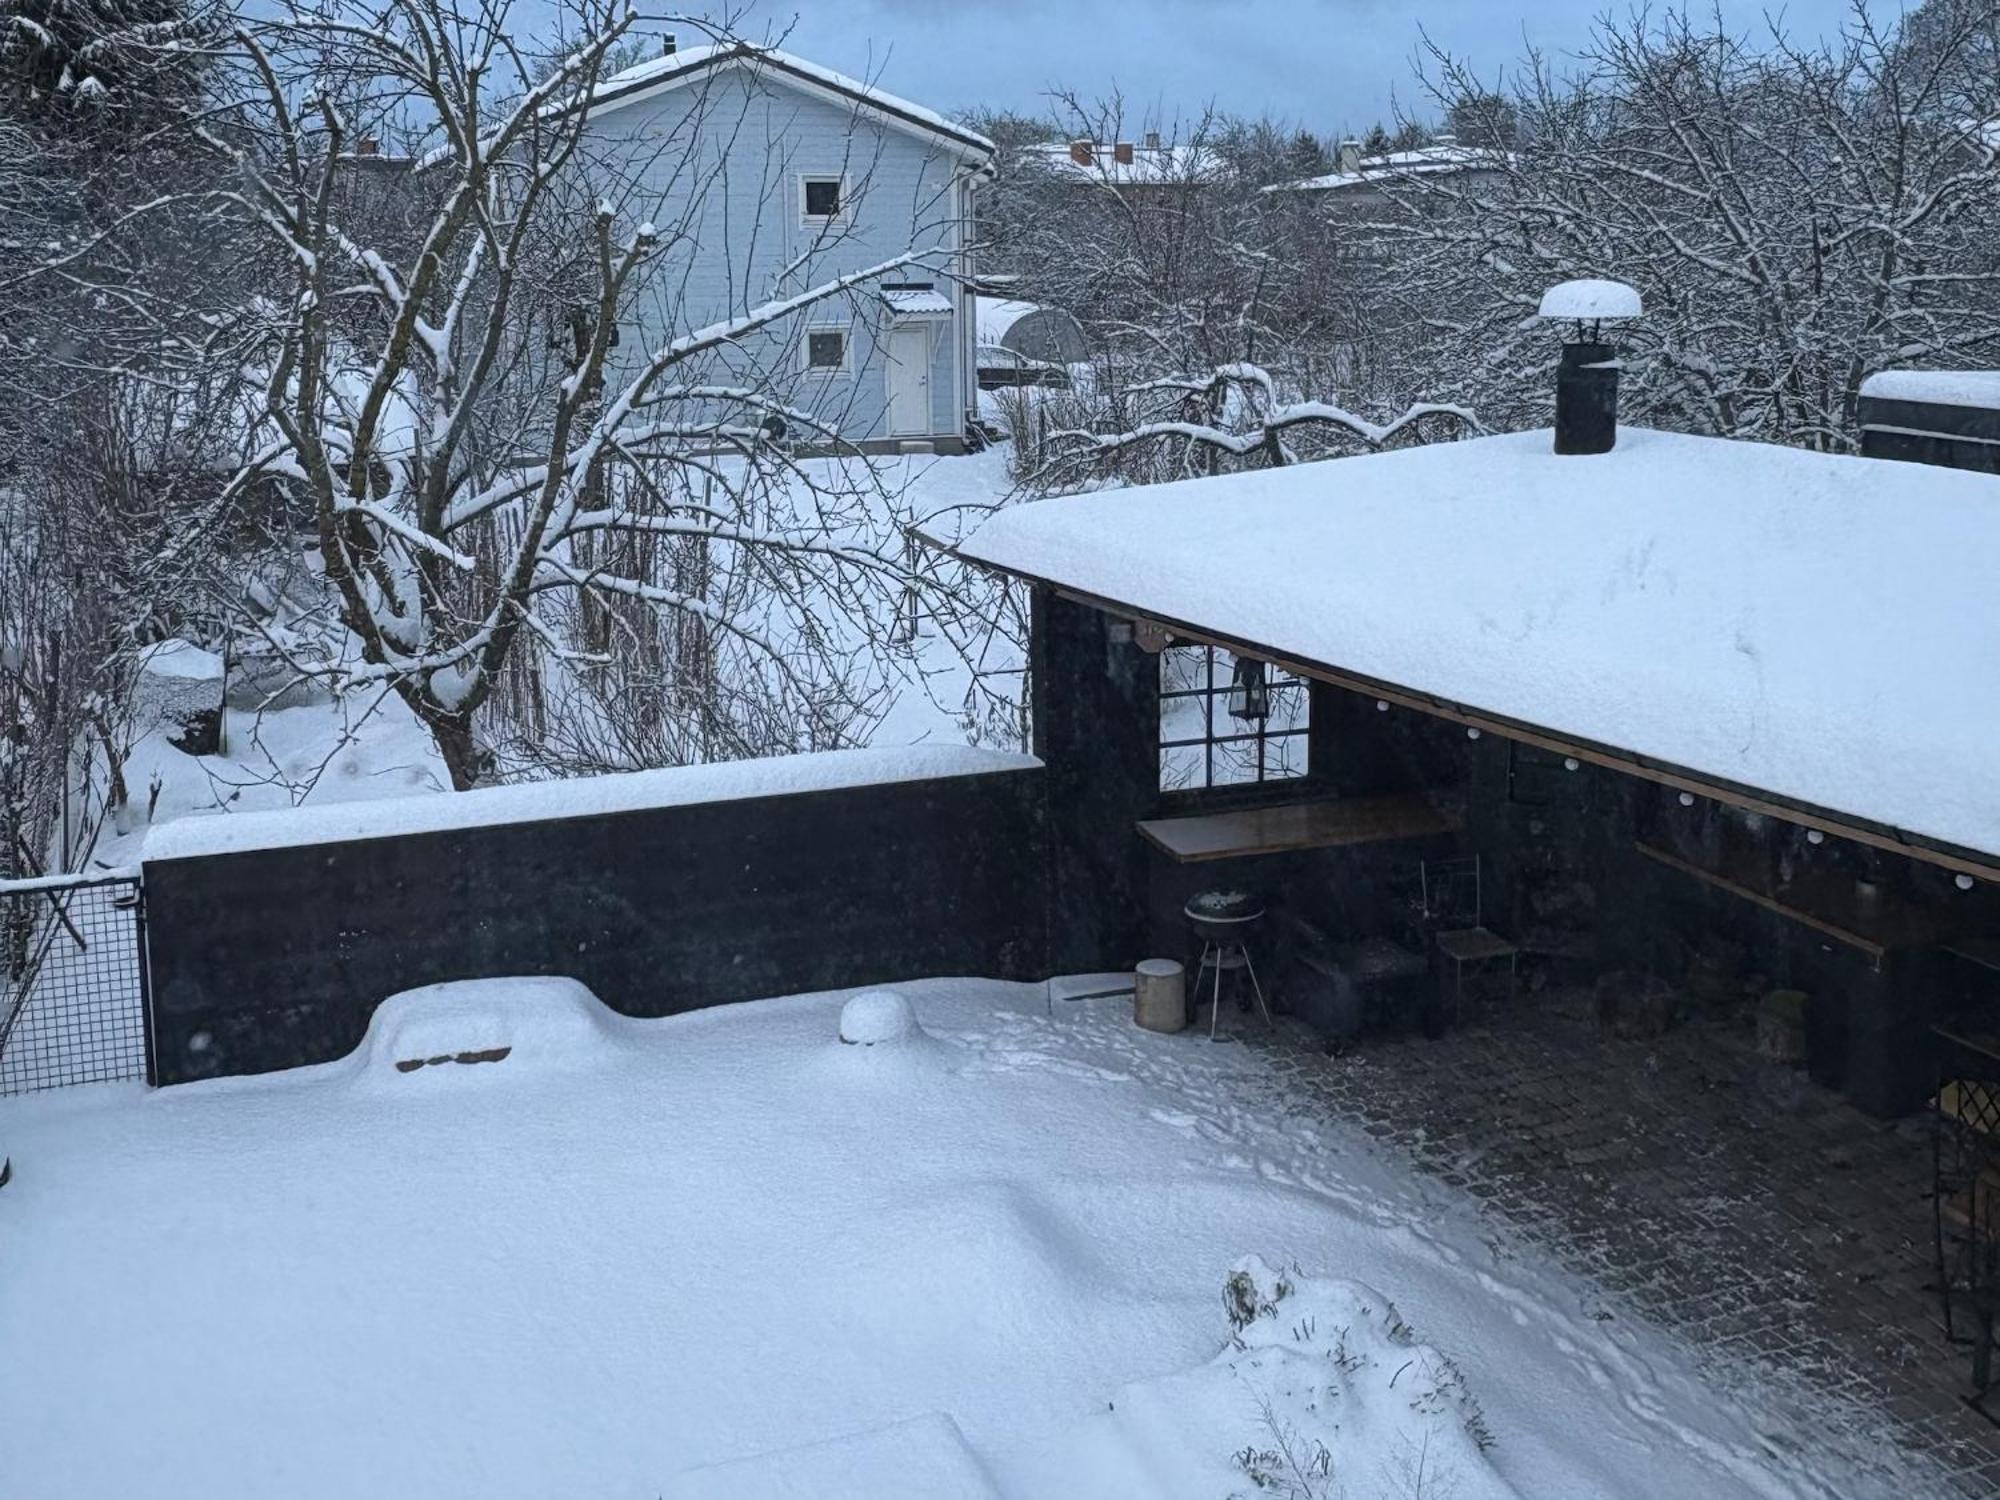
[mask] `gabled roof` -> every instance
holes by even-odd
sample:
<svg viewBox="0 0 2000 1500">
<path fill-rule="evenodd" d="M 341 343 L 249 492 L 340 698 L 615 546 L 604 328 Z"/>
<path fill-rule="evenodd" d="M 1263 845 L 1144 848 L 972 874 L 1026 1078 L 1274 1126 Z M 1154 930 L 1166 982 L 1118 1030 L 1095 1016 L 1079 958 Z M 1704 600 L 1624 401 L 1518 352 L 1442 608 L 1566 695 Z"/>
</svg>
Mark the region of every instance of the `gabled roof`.
<svg viewBox="0 0 2000 1500">
<path fill-rule="evenodd" d="M 1850 835 L 1987 874 L 2000 865 L 2000 600 L 1991 566 L 2000 553 L 2000 479 L 1977 473 L 1625 427 L 1609 455 L 1557 457 L 1546 430 L 1019 505 L 998 513 L 954 551 L 1100 604 L 1505 734 L 1559 740 L 1591 758 L 1751 805 L 1761 802 Z"/>
<path fill-rule="evenodd" d="M 759 47 L 744 41 L 681 50 L 612 75 L 599 82 L 590 109 L 595 114 L 660 94 L 725 69 L 743 67 L 820 97 L 859 107 L 882 122 L 909 133 L 943 141 L 963 155 L 984 163 L 996 152 L 992 141 L 936 112 L 875 87 L 774 48 Z"/>
</svg>

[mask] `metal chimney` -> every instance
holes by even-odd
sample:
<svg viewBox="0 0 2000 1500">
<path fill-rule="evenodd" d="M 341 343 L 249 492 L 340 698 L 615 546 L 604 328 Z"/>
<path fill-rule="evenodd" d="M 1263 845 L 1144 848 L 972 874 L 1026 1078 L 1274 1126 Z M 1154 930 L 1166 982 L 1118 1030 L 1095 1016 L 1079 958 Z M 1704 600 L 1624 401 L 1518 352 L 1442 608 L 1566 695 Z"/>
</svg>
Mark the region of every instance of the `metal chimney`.
<svg viewBox="0 0 2000 1500">
<path fill-rule="evenodd" d="M 1609 280 L 1587 279 L 1564 282 L 1548 289 L 1541 301 L 1538 316 L 1570 324 L 1557 371 L 1554 452 L 1565 455 L 1593 455 L 1611 451 L 1616 444 L 1620 364 L 1618 348 L 1604 340 L 1603 324 L 1635 320 L 1642 312 L 1641 296 L 1631 286 Z"/>
</svg>

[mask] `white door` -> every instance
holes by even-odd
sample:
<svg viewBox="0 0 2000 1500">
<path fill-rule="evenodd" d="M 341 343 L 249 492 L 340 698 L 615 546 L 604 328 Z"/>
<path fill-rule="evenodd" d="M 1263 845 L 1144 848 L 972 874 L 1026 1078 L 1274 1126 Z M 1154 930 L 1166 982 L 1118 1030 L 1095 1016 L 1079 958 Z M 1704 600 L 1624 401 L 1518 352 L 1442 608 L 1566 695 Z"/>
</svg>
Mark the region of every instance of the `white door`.
<svg viewBox="0 0 2000 1500">
<path fill-rule="evenodd" d="M 892 326 L 889 353 L 888 384 L 888 429 L 891 436 L 928 435 L 931 430 L 929 394 L 931 338 L 930 324 L 924 323 L 905 323 Z"/>
</svg>

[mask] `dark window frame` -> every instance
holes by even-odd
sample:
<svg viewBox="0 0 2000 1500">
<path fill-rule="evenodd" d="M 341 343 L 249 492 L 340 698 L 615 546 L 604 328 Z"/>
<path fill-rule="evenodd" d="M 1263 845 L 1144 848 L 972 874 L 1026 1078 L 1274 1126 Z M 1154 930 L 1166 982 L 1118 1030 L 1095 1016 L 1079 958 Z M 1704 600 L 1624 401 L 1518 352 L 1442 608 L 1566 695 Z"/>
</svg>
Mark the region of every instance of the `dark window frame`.
<svg viewBox="0 0 2000 1500">
<path fill-rule="evenodd" d="M 808 326 L 802 340 L 802 364 L 806 375 L 831 376 L 847 373 L 851 370 L 852 330 L 849 326 L 821 326 Z M 813 352 L 814 340 L 827 337 L 838 338 L 840 342 L 840 357 L 834 364 L 816 363 Z"/>
<path fill-rule="evenodd" d="M 1271 729 L 1269 718 L 1242 729 L 1217 733 L 1217 714 L 1225 715 L 1233 676 L 1218 680 L 1217 657 L 1222 648 L 1176 638 L 1160 652 L 1159 723 L 1157 727 L 1157 792 L 1165 799 L 1254 798 L 1277 789 L 1298 789 L 1310 780 L 1315 770 L 1312 749 L 1312 696 L 1310 680 L 1287 673 L 1282 681 L 1272 681 L 1269 676 L 1282 670 L 1266 661 L 1267 692 L 1297 692 L 1302 708 L 1291 728 Z M 1250 743 L 1256 744 L 1254 778 L 1219 782 L 1215 779 L 1217 746 Z M 1194 737 L 1167 738 L 1165 704 L 1185 700 L 1204 700 L 1204 732 Z M 1202 748 L 1202 779 L 1180 786 L 1165 785 L 1166 751 L 1196 747 Z M 1170 653 L 1191 650 L 1204 653 L 1199 686 L 1171 689 L 1164 684 Z M 1294 771 L 1272 766 L 1268 753 L 1271 744 L 1284 740 L 1300 740 L 1306 752 L 1303 769 Z"/>
<path fill-rule="evenodd" d="M 803 174 L 801 178 L 801 215 L 806 221 L 816 223 L 830 223 L 840 218 L 846 209 L 845 178 L 836 174 Z M 832 189 L 833 201 L 832 208 L 817 210 L 813 207 L 814 190 Z"/>
</svg>

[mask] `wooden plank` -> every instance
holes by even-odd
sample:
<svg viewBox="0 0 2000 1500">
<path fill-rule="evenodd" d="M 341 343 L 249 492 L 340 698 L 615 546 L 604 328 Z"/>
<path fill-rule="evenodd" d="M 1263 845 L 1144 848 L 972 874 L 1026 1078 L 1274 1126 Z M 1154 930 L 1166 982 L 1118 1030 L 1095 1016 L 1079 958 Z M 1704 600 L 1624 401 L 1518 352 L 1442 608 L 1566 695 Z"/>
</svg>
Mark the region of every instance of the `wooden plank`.
<svg viewBox="0 0 2000 1500">
<path fill-rule="evenodd" d="M 1870 956 L 1878 965 L 1889 951 L 1887 946 L 1860 933 L 1785 902 L 1740 880 L 1682 858 L 1656 846 L 1640 841 L 1635 846 L 1642 855 L 1810 928 Z"/>
<path fill-rule="evenodd" d="M 1215 813 L 1141 821 L 1136 827 L 1146 839 L 1179 862 L 1195 862 L 1427 837 L 1459 832 L 1463 827 L 1462 814 L 1440 807 L 1419 793 L 1389 796 L 1289 803 Z"/>
</svg>

